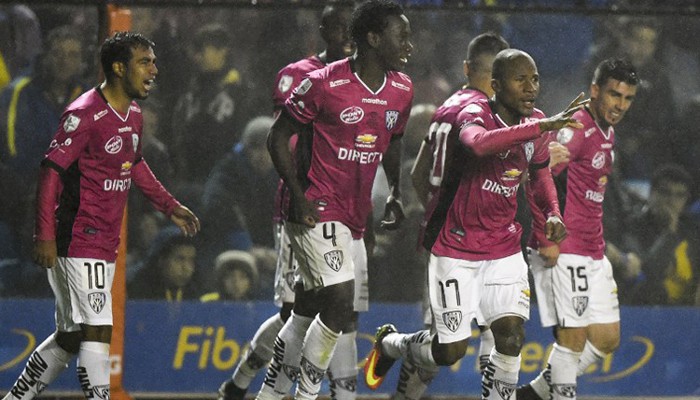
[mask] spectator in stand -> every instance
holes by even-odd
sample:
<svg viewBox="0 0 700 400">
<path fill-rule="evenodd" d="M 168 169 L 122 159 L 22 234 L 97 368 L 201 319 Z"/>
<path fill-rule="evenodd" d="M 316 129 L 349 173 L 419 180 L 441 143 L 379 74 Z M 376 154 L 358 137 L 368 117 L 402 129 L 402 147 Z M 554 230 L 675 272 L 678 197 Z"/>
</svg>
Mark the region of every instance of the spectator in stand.
<svg viewBox="0 0 700 400">
<path fill-rule="evenodd" d="M 12 248 L 21 278 L 13 280 L 12 292 L 25 296 L 50 296 L 51 292 L 44 278 L 44 271 L 25 264 L 30 264 L 33 232 L 31 206 L 34 202 L 39 165 L 52 139 L 64 108 L 86 89 L 87 85 L 80 82 L 79 77 L 83 69 L 82 50 L 82 37 L 67 25 L 50 31 L 46 37 L 44 52 L 38 57 L 34 74 L 18 75 L 0 94 L 0 205 L 0 225 L 5 227 L 7 236 L 3 240 L 5 245 Z M 0 260 L 7 255 L 0 254 Z"/>
<path fill-rule="evenodd" d="M 193 279 L 196 268 L 196 249 L 192 238 L 181 235 L 179 229 L 169 226 L 162 230 L 154 241 L 144 264 L 129 282 L 127 287 L 129 299 L 155 299 L 166 300 L 170 302 L 176 302 L 189 299 L 197 299 L 200 294 Z"/>
<path fill-rule="evenodd" d="M 41 30 L 39 20 L 34 12 L 27 5 L 14 5 L 3 9 L 0 13 L 0 88 L 5 87 L 14 77 L 29 73 L 34 64 L 35 58 L 42 49 Z"/>
<path fill-rule="evenodd" d="M 632 217 L 627 229 L 626 240 L 622 247 L 641 260 L 641 271 L 633 277 L 634 282 L 628 292 L 620 291 L 620 297 L 624 303 L 639 305 L 694 305 L 700 279 L 700 241 L 697 222 L 687 215 L 687 206 L 693 193 L 693 177 L 679 165 L 667 164 L 660 167 L 652 177 L 648 204 L 638 213 Z"/>
<path fill-rule="evenodd" d="M 220 254 L 215 261 L 214 271 L 216 286 L 215 291 L 204 294 L 200 299 L 202 302 L 223 301 L 242 301 L 251 300 L 256 297 L 256 290 L 258 282 L 258 271 L 255 258 L 250 253 L 236 250 L 230 250 Z"/>
<path fill-rule="evenodd" d="M 194 35 L 193 45 L 189 53 L 194 63 L 195 71 L 176 104 L 173 119 L 172 154 L 177 163 L 177 175 L 183 185 L 191 191 L 191 195 L 201 195 L 201 186 L 218 160 L 239 140 L 242 127 L 244 98 L 239 71 L 230 67 L 229 34 L 223 26 L 216 24 L 202 26 Z"/>
</svg>

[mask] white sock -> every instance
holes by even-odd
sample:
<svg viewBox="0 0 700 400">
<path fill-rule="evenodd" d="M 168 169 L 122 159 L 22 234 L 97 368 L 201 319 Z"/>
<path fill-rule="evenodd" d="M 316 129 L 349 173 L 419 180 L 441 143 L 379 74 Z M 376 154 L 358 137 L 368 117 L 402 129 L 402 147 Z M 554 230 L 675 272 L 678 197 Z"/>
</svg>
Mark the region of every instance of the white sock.
<svg viewBox="0 0 700 400">
<path fill-rule="evenodd" d="M 318 395 L 322 380 L 326 373 L 335 349 L 340 333 L 335 332 L 328 328 L 321 320 L 318 314 L 307 331 L 301 351 L 301 368 L 295 398 L 298 399 L 315 400 Z"/>
<path fill-rule="evenodd" d="M 428 386 L 439 371 L 439 367 L 437 365 L 430 370 L 417 367 L 407 360 L 403 360 L 395 393 L 392 397 L 392 400 L 419 400 L 427 389 Z"/>
<path fill-rule="evenodd" d="M 605 358 L 606 354 L 602 352 L 598 349 L 590 342 L 586 340 L 586 343 L 582 353 L 581 353 L 578 364 L 577 372 L 577 376 L 583 375 L 590 366 L 595 363 L 601 361 Z"/>
<path fill-rule="evenodd" d="M 411 334 L 390 333 L 382 341 L 382 349 L 388 356 L 396 359 L 401 358 L 408 360 L 414 365 L 422 369 L 429 370 L 434 369 L 437 365 L 434 360 L 431 349 L 433 337 L 429 330 L 424 330 Z"/>
<path fill-rule="evenodd" d="M 521 358 L 520 356 L 515 357 L 502 354 L 497 351 L 494 346 L 491 353 L 488 364 L 486 366 L 482 375 L 482 399 L 499 399 L 507 400 L 514 399 L 520 366 Z"/>
<path fill-rule="evenodd" d="M 342 333 L 338 339 L 333 356 L 328 367 L 328 373 L 330 381 L 329 386 L 331 399 L 336 400 L 355 400 L 357 393 L 357 365 L 358 361 L 356 337 L 356 331 L 346 333 Z"/>
<path fill-rule="evenodd" d="M 480 333 L 480 340 L 478 356 L 479 365 L 479 369 L 482 373 L 489 359 L 491 351 L 495 344 L 495 340 L 492 332 L 489 328 Z"/>
<path fill-rule="evenodd" d="M 31 354 L 23 371 L 13 386 L 2 400 L 25 400 L 32 399 L 43 391 L 45 387 L 54 381 L 68 366 L 68 364 L 74 355 L 62 349 L 56 342 L 54 333 L 44 340 Z"/>
<path fill-rule="evenodd" d="M 576 375 L 577 367 L 581 353 L 573 351 L 565 347 L 559 345 L 555 343 L 548 362 L 551 371 L 550 380 L 550 392 L 552 400 L 572 399 L 576 399 Z"/>
<path fill-rule="evenodd" d="M 110 399 L 110 377 L 109 344 L 100 342 L 88 341 L 86 342 L 81 342 L 78 356 L 77 373 L 80 384 L 86 398 L 91 399 Z"/>
<path fill-rule="evenodd" d="M 536 378 L 529 383 L 533 389 L 540 399 L 550 399 L 550 386 L 549 382 L 551 378 L 551 367 L 548 363 L 544 369 L 540 373 Z"/>
<path fill-rule="evenodd" d="M 268 369 L 261 389 L 257 396 L 257 400 L 265 400 L 280 399 L 289 393 L 294 381 L 298 380 L 302 344 L 307 330 L 313 320 L 312 318 L 298 315 L 293 312 L 280 331 L 275 340 L 273 357 Z"/>
<path fill-rule="evenodd" d="M 266 365 L 272 357 L 274 341 L 284 324 L 279 313 L 271 317 L 261 324 L 251 341 L 250 346 L 241 361 L 232 375 L 232 379 L 236 387 L 243 389 L 247 389 L 259 370 Z"/>
</svg>

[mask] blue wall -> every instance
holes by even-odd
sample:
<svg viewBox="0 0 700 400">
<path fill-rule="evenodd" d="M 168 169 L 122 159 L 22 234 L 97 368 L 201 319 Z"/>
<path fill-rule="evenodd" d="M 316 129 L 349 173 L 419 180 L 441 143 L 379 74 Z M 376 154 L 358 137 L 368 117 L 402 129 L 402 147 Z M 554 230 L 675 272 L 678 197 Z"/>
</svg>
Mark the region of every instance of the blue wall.
<svg viewBox="0 0 700 400">
<path fill-rule="evenodd" d="M 268 302 L 232 304 L 218 303 L 190 303 L 128 302 L 124 361 L 124 386 L 131 392 L 162 392 L 213 393 L 222 381 L 230 375 L 245 345 L 262 321 L 278 310 Z M 579 380 L 579 393 L 600 396 L 612 395 L 687 396 L 700 393 L 700 310 L 689 308 L 639 308 L 622 308 L 622 338 L 620 351 Z M 53 331 L 53 302 L 49 300 L 0 300 L 0 391 L 8 390 L 23 367 L 29 351 Z M 359 354 L 363 357 L 369 352 L 375 327 L 391 321 L 403 332 L 420 329 L 420 309 L 418 305 L 373 304 L 370 312 L 362 315 L 358 339 Z M 450 369 L 444 368 L 428 390 L 431 395 L 477 395 L 479 391 L 475 352 L 479 342 L 475 340 L 466 358 Z M 534 378 L 545 362 L 552 331 L 540 328 L 537 312 L 534 308 L 531 322 L 527 323 L 527 338 L 523 353 L 521 383 Z M 73 367 L 49 388 L 64 391 L 79 391 Z M 389 393 L 394 389 L 398 370 L 397 364 L 381 389 L 381 393 Z M 359 393 L 371 393 L 360 378 Z M 261 385 L 261 376 L 250 386 L 255 392 Z"/>
</svg>

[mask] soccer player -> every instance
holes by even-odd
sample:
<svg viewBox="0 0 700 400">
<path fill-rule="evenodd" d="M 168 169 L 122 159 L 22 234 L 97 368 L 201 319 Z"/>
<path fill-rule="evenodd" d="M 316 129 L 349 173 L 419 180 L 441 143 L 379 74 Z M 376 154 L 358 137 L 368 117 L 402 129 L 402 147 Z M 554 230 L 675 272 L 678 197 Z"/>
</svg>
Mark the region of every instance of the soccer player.
<svg viewBox="0 0 700 400">
<path fill-rule="evenodd" d="M 268 318 L 257 330 L 246 353 L 242 357 L 231 378 L 225 381 L 219 389 L 219 400 L 239 400 L 243 399 L 251 382 L 257 374 L 272 358 L 274 340 L 291 313 L 295 300 L 295 272 L 297 264 L 294 260 L 289 239 L 284 226 L 284 209 L 289 200 L 286 187 L 281 180 L 275 201 L 276 246 L 278 251 L 275 279 L 275 289 L 274 302 L 280 309 L 279 313 Z M 286 100 L 307 73 L 322 68 L 328 64 L 349 56 L 354 52 L 355 48 L 349 34 L 349 24 L 352 11 L 352 4 L 338 2 L 327 5 L 322 12 L 319 32 L 326 45 L 326 49 L 320 53 L 285 66 L 278 72 L 273 93 L 274 112 L 276 117 L 282 112 Z M 344 358 L 351 361 L 353 371 L 335 371 L 330 387 L 335 388 L 335 399 L 348 400 L 354 398 L 356 378 L 356 332 L 343 332 L 339 340 L 334 361 L 343 353 L 347 353 Z M 296 143 L 296 135 L 292 139 L 292 148 Z M 350 379 L 349 384 L 343 384 L 344 379 Z M 333 373 L 334 362 L 329 369 Z"/>
<path fill-rule="evenodd" d="M 561 221 L 555 188 L 548 167 L 548 132 L 567 126 L 580 127 L 570 116 L 582 106 L 582 93 L 562 112 L 548 119 L 534 107 L 539 93 L 539 77 L 534 60 L 526 52 L 508 48 L 498 53 L 493 63 L 491 84 L 495 94 L 492 100 L 478 100 L 465 107 L 458 116 L 459 125 L 460 159 L 450 164 L 452 170 L 443 180 L 438 202 L 427 226 L 425 241 L 431 251 L 428 276 L 430 301 L 437 332 L 435 336 L 425 330 L 410 334 L 398 334 L 391 323 L 378 328 L 375 344 L 366 364 L 366 381 L 379 384 L 397 358 L 409 359 L 419 368 L 433 368 L 437 365 L 452 365 L 464 356 L 471 331 L 470 323 L 480 311 L 486 324 L 493 332 L 495 344 L 482 376 L 482 396 L 487 399 L 510 398 L 515 391 L 520 365 L 519 353 L 524 339 L 523 323 L 529 316 L 529 290 L 526 264 L 520 248 L 521 227 L 515 220 L 517 192 L 524 172 L 529 171 L 528 190 L 533 191 L 539 211 L 546 217 L 547 237 L 558 242 L 567 234 Z"/>
<path fill-rule="evenodd" d="M 606 59 L 597 66 L 590 88 L 590 103 L 573 117 L 582 123 L 580 128 L 565 127 L 556 134 L 557 141 L 569 149 L 569 160 L 554 166 L 553 173 L 562 177 L 566 176 L 564 218 L 569 236 L 558 245 L 542 236 L 542 215 L 533 216 L 533 234 L 530 244 L 530 262 L 538 297 L 542 326 L 556 326 L 556 340 L 545 369 L 533 382 L 518 389 L 518 399 L 570 399 L 576 397 L 576 380 L 590 365 L 616 349 L 620 339 L 620 320 L 617 287 L 611 265 L 606 256 L 602 225 L 603 201 L 607 182 L 613 168 L 614 126 L 622 120 L 634 100 L 639 79 L 631 62 L 619 59 Z M 547 267 L 556 263 L 556 268 Z"/>
<path fill-rule="evenodd" d="M 452 168 L 449 163 L 454 154 L 454 148 L 459 146 L 457 116 L 462 109 L 476 100 L 488 99 L 493 96 L 494 92 L 491 86 L 491 74 L 493 61 L 497 53 L 509 47 L 508 43 L 499 35 L 492 33 L 483 33 L 470 40 L 467 50 L 467 56 L 463 63 L 464 73 L 467 78 L 467 84 L 452 95 L 437 109 L 431 121 L 429 132 L 422 144 L 411 173 L 412 182 L 418 196 L 426 210 L 418 240 L 423 238 L 423 232 L 436 204 L 443 175 Z M 411 399 L 416 400 L 420 398 L 439 369 L 423 370 L 418 368 L 405 358 L 402 364 L 394 400 Z M 493 344 L 493 336 L 490 330 L 483 328 L 480 337 L 479 356 L 485 366 Z M 430 324 L 431 316 L 425 316 L 426 324 Z"/>
<path fill-rule="evenodd" d="M 147 99 L 158 72 L 152 41 L 137 33 L 119 32 L 101 45 L 100 55 L 105 81 L 82 95 L 69 105 L 63 114 L 60 125 L 42 163 L 37 192 L 34 261 L 48 270 L 48 278 L 56 298 L 56 331 L 37 347 L 30 356 L 26 367 L 4 400 L 34 398 L 66 369 L 71 359 L 78 355 L 78 378 L 86 398 L 110 399 L 110 368 L 109 351 L 112 329 L 111 289 L 122 218 L 131 182 L 135 183 L 158 210 L 169 216 L 185 235 L 192 236 L 200 230 L 199 221 L 195 215 L 171 196 L 154 176 L 141 154 L 142 117 L 140 108 L 134 99 Z"/>
<path fill-rule="evenodd" d="M 401 72 L 411 55 L 410 26 L 401 6 L 387 0 L 370 0 L 359 5 L 352 14 L 351 33 L 357 47 L 356 55 L 309 73 L 286 102 L 284 108 L 270 131 L 269 149 L 276 168 L 289 188 L 290 197 L 288 217 L 285 223 L 305 290 L 297 292 L 293 312 L 276 338 L 273 359 L 258 397 L 262 400 L 283 398 L 292 385 L 281 383 L 279 377 L 299 368 L 299 380 L 296 392 L 297 399 L 315 399 L 341 333 L 355 329 L 354 311 L 360 309 L 355 303 L 355 261 L 366 256 L 362 237 L 371 207 L 371 189 L 379 163 L 383 163 L 391 192 L 384 213 L 385 228 L 396 228 L 403 218 L 399 188 L 401 137 L 410 112 L 413 90 L 411 79 Z M 295 132 L 299 135 L 296 151 L 297 169 L 289 147 L 289 139 Z M 308 303 L 299 298 L 312 294 L 316 301 Z M 358 298 L 364 302 L 368 300 L 365 295 Z"/>
</svg>

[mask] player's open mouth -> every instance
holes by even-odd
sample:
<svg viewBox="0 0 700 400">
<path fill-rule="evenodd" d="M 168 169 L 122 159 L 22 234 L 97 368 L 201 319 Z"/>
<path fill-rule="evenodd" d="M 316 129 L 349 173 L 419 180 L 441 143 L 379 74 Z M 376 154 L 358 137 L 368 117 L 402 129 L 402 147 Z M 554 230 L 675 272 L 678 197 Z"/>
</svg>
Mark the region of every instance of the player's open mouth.
<svg viewBox="0 0 700 400">
<path fill-rule="evenodd" d="M 349 56 L 353 54 L 355 50 L 354 43 L 351 41 L 347 41 L 343 46 L 343 51 L 345 55 Z"/>
<path fill-rule="evenodd" d="M 531 108 L 535 106 L 535 100 L 533 99 L 525 99 L 527 100 L 523 100 L 524 105 L 527 107 Z"/>
<path fill-rule="evenodd" d="M 155 85 L 155 83 L 154 79 L 150 79 L 145 81 L 144 82 L 144 86 L 145 90 L 149 91 L 152 90 Z"/>
</svg>

